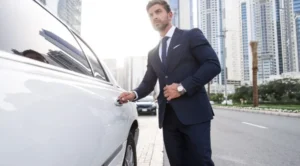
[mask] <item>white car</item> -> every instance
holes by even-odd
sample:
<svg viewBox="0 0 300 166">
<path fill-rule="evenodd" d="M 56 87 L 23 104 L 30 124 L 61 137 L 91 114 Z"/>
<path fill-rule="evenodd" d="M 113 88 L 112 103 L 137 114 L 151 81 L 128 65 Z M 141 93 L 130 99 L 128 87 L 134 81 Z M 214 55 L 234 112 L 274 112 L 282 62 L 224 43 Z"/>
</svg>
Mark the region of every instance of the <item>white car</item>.
<svg viewBox="0 0 300 166">
<path fill-rule="evenodd" d="M 100 166 L 137 165 L 136 156 L 136 147 L 139 133 L 137 109 L 134 103 L 120 105 L 116 99 L 123 90 L 118 86 L 108 69 L 98 58 L 87 44 L 70 28 L 47 7 L 46 1 L 20 0 L 1 0 L 0 5 L 0 75 L 1 79 L 0 88 L 0 166 Z M 49 2 L 49 4 L 62 2 L 57 0 Z M 58 9 L 62 6 L 57 5 Z"/>
</svg>

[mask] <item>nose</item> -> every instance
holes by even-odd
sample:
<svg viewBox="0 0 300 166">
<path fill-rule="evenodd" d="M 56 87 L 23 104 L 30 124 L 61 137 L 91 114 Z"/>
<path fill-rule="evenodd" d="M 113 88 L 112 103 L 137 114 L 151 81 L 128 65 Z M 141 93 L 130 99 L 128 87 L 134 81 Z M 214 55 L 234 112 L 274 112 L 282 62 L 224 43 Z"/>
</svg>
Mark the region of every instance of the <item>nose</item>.
<svg viewBox="0 0 300 166">
<path fill-rule="evenodd" d="M 159 21 L 158 17 L 154 17 L 153 20 L 153 22 L 155 22 Z"/>
<path fill-rule="evenodd" d="M 154 22 L 156 20 L 158 20 L 158 16 L 155 14 L 154 13 L 153 18 Z"/>
</svg>

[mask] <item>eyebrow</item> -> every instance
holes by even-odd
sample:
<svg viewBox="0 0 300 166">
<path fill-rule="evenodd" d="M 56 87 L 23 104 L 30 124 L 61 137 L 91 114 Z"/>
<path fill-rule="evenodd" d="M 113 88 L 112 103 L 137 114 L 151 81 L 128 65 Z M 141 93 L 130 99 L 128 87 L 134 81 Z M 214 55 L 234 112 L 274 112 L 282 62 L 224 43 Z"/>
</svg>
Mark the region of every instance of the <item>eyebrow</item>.
<svg viewBox="0 0 300 166">
<path fill-rule="evenodd" d="M 155 13 L 162 11 L 160 10 L 162 9 L 158 9 L 153 12 Z M 148 14 L 151 16 L 154 14 L 152 13 Z"/>
<path fill-rule="evenodd" d="M 155 9 L 155 13 L 159 11 L 161 11 L 161 9 L 157 9 L 156 11 Z"/>
</svg>

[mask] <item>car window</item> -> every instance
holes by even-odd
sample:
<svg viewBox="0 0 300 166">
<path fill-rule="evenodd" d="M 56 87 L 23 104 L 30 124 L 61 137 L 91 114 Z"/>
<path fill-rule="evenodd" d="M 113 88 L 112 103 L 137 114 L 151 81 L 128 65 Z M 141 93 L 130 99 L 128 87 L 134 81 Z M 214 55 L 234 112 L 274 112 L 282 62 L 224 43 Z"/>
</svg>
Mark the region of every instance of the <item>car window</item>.
<svg viewBox="0 0 300 166">
<path fill-rule="evenodd" d="M 90 63 L 94 73 L 94 76 L 99 79 L 106 81 L 108 81 L 108 78 L 107 78 L 104 70 L 102 66 L 97 57 L 92 51 L 79 37 L 75 35 L 75 37 L 79 43 L 83 50 L 83 51 L 87 57 Z"/>
<path fill-rule="evenodd" d="M 59 21 L 34 1 L 21 1 L 13 5 L 8 1 L 1 1 L 0 6 L 5 6 L 5 8 L 1 8 L 0 22 L 2 22 L 0 30 L 0 50 L 16 54 L 16 55 L 35 60 L 44 63 L 77 72 L 83 74 L 91 76 L 92 72 L 88 62 L 79 45 L 69 30 Z"/>
</svg>

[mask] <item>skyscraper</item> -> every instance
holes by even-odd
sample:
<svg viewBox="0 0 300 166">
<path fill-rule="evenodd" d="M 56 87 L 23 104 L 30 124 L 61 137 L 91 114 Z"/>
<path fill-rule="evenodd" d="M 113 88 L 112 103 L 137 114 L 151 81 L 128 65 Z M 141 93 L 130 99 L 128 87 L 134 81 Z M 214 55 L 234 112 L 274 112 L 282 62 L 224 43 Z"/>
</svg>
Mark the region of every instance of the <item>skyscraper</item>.
<svg viewBox="0 0 300 166">
<path fill-rule="evenodd" d="M 259 83 L 263 82 L 271 76 L 269 75 L 274 75 L 278 74 L 278 54 L 277 43 L 278 43 L 276 35 L 276 21 L 275 16 L 276 10 L 274 0 L 253 0 L 253 8 L 254 26 L 255 38 L 258 42 L 258 79 Z"/>
<path fill-rule="evenodd" d="M 192 21 L 194 16 L 193 15 L 192 9 L 193 7 L 193 1 L 196 1 L 194 0 L 167 0 L 170 5 L 171 9 L 173 12 L 174 16 L 172 21 L 173 25 L 182 29 L 189 29 L 193 27 L 193 21 Z"/>
<path fill-rule="evenodd" d="M 254 37 L 253 29 L 254 23 L 253 16 L 252 0 L 244 0 L 240 1 L 240 8 L 239 6 L 240 14 L 240 43 L 241 63 L 241 78 L 242 84 L 248 84 L 248 85 L 252 84 L 252 57 L 251 53 L 250 42 Z"/>
<path fill-rule="evenodd" d="M 240 36 L 239 38 L 240 33 L 239 18 L 240 20 L 239 13 L 239 4 L 240 0 L 229 0 L 231 1 L 226 1 L 225 6 L 225 22 L 224 26 L 226 31 L 225 36 L 225 50 L 226 54 L 225 55 L 227 71 L 227 79 L 230 80 L 241 81 L 241 70 L 240 41 Z"/>
<path fill-rule="evenodd" d="M 171 9 L 173 13 L 173 17 L 172 24 L 175 26 L 179 27 L 179 20 L 180 22 L 179 17 L 179 0 L 169 0 L 169 2 Z"/>
<path fill-rule="evenodd" d="M 300 0 L 293 0 L 294 18 L 293 16 L 294 21 L 293 19 L 295 26 L 295 38 L 296 48 L 297 48 L 295 52 L 297 56 L 298 70 L 300 73 Z"/>
<path fill-rule="evenodd" d="M 295 29 L 294 24 L 295 26 L 295 21 L 293 15 L 294 15 L 293 8 L 293 0 L 276 0 L 276 14 L 279 13 L 279 21 L 277 17 L 277 23 L 280 23 L 280 27 L 278 27 L 277 32 L 281 31 L 279 36 L 278 34 L 278 43 L 279 47 L 281 45 L 281 50 L 277 50 L 279 51 L 279 55 L 282 54 L 282 59 L 279 60 L 279 66 L 280 66 L 279 70 L 280 74 L 289 72 L 293 72 L 298 71 L 297 55 L 296 54 Z M 281 43 L 280 42 L 281 39 Z"/>
<path fill-rule="evenodd" d="M 61 19 L 77 33 L 80 34 L 81 30 L 81 14 L 82 0 L 59 0 L 57 8 L 57 13 L 59 18 Z"/>
</svg>

